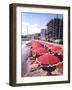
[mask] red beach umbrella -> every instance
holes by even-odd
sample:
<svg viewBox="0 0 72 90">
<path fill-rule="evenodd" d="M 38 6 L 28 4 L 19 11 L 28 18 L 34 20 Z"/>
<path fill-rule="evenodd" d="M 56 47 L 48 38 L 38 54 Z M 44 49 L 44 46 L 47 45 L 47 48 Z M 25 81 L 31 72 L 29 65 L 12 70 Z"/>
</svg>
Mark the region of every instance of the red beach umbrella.
<svg viewBox="0 0 72 90">
<path fill-rule="evenodd" d="M 57 46 L 52 46 L 54 47 L 50 47 L 51 50 L 56 52 L 59 53 L 63 54 L 63 49 L 61 47 Z"/>
<path fill-rule="evenodd" d="M 48 65 L 58 64 L 56 63 L 60 62 L 59 58 L 53 55 L 47 53 L 43 55 L 38 58 L 37 59 L 38 62 L 41 62 L 39 63 L 45 65 L 43 64 Z"/>
<path fill-rule="evenodd" d="M 61 49 L 59 50 L 55 51 L 60 54 L 63 54 L 63 49 Z"/>
<path fill-rule="evenodd" d="M 38 54 L 43 54 L 47 52 L 44 48 L 40 47 L 35 49 L 32 51 Z"/>
<path fill-rule="evenodd" d="M 39 42 L 35 41 L 33 42 L 32 43 L 32 49 L 35 49 L 41 47 L 41 44 Z"/>
<path fill-rule="evenodd" d="M 49 49 L 52 49 L 54 51 L 62 49 L 62 48 L 58 46 L 54 46 Z"/>
</svg>

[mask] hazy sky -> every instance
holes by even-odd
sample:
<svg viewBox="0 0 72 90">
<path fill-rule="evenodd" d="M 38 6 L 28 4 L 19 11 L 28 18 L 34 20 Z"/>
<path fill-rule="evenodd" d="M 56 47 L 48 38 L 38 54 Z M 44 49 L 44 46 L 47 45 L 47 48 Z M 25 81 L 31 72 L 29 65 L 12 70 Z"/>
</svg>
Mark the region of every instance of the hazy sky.
<svg viewBox="0 0 72 90">
<path fill-rule="evenodd" d="M 21 14 L 22 16 L 22 34 L 25 35 L 29 34 L 38 33 L 41 31 L 41 28 L 46 28 L 47 23 L 52 19 L 57 18 L 58 15 L 58 18 L 63 18 L 63 15 L 61 14 L 47 14 L 41 13 L 43 14 L 35 13 L 23 13 Z"/>
</svg>

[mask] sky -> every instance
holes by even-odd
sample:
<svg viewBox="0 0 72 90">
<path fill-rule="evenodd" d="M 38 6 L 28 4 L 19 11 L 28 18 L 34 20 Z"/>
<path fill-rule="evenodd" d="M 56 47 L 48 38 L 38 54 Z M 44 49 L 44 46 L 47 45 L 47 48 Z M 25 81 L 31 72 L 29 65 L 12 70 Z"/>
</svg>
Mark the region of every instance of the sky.
<svg viewBox="0 0 72 90">
<path fill-rule="evenodd" d="M 37 13 L 26 13 L 22 12 L 21 14 L 22 22 L 22 35 L 32 34 L 36 33 L 40 33 L 42 28 L 43 29 L 47 28 L 47 26 L 46 26 L 48 22 L 52 19 L 57 18 L 57 15 L 59 19 L 60 17 L 62 20 L 63 16 L 62 14 L 50 14 L 46 13 L 48 14 L 41 13 L 43 14 Z"/>
</svg>

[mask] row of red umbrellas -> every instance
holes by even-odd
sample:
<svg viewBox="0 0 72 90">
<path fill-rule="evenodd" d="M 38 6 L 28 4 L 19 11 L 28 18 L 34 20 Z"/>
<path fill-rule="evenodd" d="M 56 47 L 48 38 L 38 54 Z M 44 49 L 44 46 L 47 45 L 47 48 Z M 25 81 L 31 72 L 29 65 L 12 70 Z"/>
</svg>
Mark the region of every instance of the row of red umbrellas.
<svg viewBox="0 0 72 90">
<path fill-rule="evenodd" d="M 41 42 L 40 40 L 41 43 L 47 47 L 49 48 L 47 49 L 51 49 L 53 51 L 58 53 L 63 54 L 63 47 L 62 49 L 59 45 L 52 43 L 43 41 Z"/>
<path fill-rule="evenodd" d="M 47 50 L 40 45 L 43 44 L 45 44 L 47 47 L 48 45 L 48 48 L 55 52 L 57 52 L 63 54 L 63 49 L 61 47 L 52 45 L 52 43 L 50 46 L 48 42 L 48 44 L 44 42 L 44 43 L 43 42 L 41 43 L 41 40 L 40 42 L 38 41 L 33 41 L 32 44 L 32 51 L 39 54 L 41 54 L 43 55 L 39 57 L 38 56 L 37 61 L 41 63 L 39 64 L 51 65 L 55 64 L 61 61 L 60 60 L 58 57 L 51 54 L 47 53 Z"/>
</svg>

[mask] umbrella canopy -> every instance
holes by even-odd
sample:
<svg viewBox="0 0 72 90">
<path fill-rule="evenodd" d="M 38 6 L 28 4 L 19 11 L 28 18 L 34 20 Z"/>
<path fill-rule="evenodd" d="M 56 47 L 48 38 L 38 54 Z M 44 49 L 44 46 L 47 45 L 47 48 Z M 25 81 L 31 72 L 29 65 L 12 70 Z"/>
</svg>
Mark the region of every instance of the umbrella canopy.
<svg viewBox="0 0 72 90">
<path fill-rule="evenodd" d="M 57 46 L 52 46 L 54 47 L 50 47 L 51 50 L 61 54 L 63 54 L 63 49 L 61 47 Z"/>
<path fill-rule="evenodd" d="M 44 41 L 42 44 L 48 47 L 49 49 L 49 47 L 53 47 L 54 45 Z"/>
<path fill-rule="evenodd" d="M 61 49 L 56 51 L 58 52 L 56 53 L 63 54 L 63 49 Z"/>
<path fill-rule="evenodd" d="M 52 49 L 54 51 L 62 49 L 61 47 L 57 46 L 53 46 L 49 49 Z"/>
<path fill-rule="evenodd" d="M 43 54 L 47 52 L 45 49 L 45 48 L 40 47 L 35 49 L 32 51 L 38 54 Z"/>
<path fill-rule="evenodd" d="M 38 58 L 37 59 L 38 62 L 40 62 L 40 64 L 51 65 L 56 64 L 61 61 L 60 60 L 58 57 L 57 57 L 53 55 L 47 53 L 43 55 Z"/>
<path fill-rule="evenodd" d="M 32 45 L 32 49 L 35 49 L 41 47 L 41 44 L 38 42 L 37 41 L 33 41 L 31 47 Z"/>
</svg>

